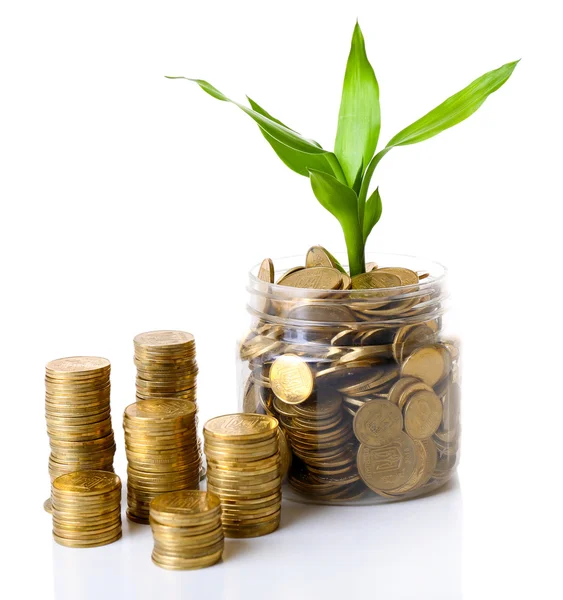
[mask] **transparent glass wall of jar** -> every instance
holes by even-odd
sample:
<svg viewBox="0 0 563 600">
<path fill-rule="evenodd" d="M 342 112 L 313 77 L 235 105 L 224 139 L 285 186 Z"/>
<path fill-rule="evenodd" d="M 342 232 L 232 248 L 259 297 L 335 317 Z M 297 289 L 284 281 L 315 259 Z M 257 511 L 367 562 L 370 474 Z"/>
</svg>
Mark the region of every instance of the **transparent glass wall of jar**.
<svg viewBox="0 0 563 600">
<path fill-rule="evenodd" d="M 239 342 L 238 370 L 240 411 L 271 414 L 278 419 L 293 457 L 284 489 L 285 497 L 304 502 L 342 504 L 368 504 L 415 497 L 440 487 L 454 475 L 459 459 L 460 433 L 460 351 L 446 285 L 446 270 L 442 265 L 415 257 L 380 253 L 366 258 L 382 267 L 405 267 L 418 273 L 419 284 L 385 289 L 335 291 L 298 289 L 257 280 L 258 265 L 249 274 L 248 289 L 249 328 Z M 275 260 L 276 281 L 289 269 L 301 265 L 304 257 L 289 257 Z"/>
</svg>

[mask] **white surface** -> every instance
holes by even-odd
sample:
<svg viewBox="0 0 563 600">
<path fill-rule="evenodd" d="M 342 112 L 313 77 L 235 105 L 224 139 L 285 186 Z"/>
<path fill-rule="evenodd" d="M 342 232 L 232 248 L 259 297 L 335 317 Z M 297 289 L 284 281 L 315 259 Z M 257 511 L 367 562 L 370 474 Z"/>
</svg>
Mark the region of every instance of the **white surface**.
<svg viewBox="0 0 563 600">
<path fill-rule="evenodd" d="M 1 385 L 2 403 L 2 598 L 211 598 L 441 598 L 560 598 L 561 520 L 561 257 L 561 44 L 556 2 L 495 0 L 403 2 L 305 1 L 261 2 L 21 1 L 0 4 L 0 104 Z M 512 79 L 466 122 L 428 142 L 392 151 L 377 168 L 385 212 L 367 246 L 370 251 L 400 252 L 429 257 L 449 265 L 463 344 L 464 390 L 461 488 L 408 503 L 360 509 L 319 509 L 286 505 L 280 533 L 259 540 L 228 543 L 224 565 L 199 573 L 169 574 L 150 565 L 148 529 L 126 526 L 124 540 L 109 548 L 80 552 L 54 546 L 48 517 L 40 508 L 48 494 L 47 441 L 43 412 L 43 368 L 48 359 L 77 354 L 105 355 L 112 361 L 112 404 L 118 448 L 116 471 L 125 474 L 120 414 L 134 398 L 133 335 L 154 328 L 182 328 L 195 333 L 200 366 L 199 397 L 202 419 L 235 409 L 234 339 L 244 330 L 246 270 L 264 257 L 302 253 L 315 242 L 339 252 L 344 246 L 336 221 L 319 207 L 306 180 L 284 168 L 248 117 L 186 82 L 164 80 L 165 73 L 202 77 L 239 100 L 247 93 L 289 126 L 332 147 L 345 62 L 355 17 L 361 22 L 381 90 L 382 142 L 484 72 L 522 56 Z"/>
<path fill-rule="evenodd" d="M 106 597 L 109 582 L 113 586 L 110 597 L 128 597 L 143 600 L 158 597 L 172 599 L 198 596 L 221 600 L 261 600 L 265 598 L 361 598 L 368 589 L 375 598 L 418 598 L 421 590 L 433 590 L 432 597 L 437 600 L 453 600 L 461 598 L 462 501 L 458 484 L 454 481 L 442 492 L 411 503 L 351 508 L 309 506 L 290 502 L 284 503 L 281 529 L 271 535 L 248 540 L 226 539 L 223 561 L 211 568 L 187 572 L 168 572 L 153 565 L 150 559 L 152 537 L 148 526 L 126 523 L 122 540 L 107 547 L 77 552 L 52 544 L 52 557 L 54 587 L 57 598 L 73 600 Z M 96 577 L 95 570 L 103 572 L 105 577 Z"/>
</svg>

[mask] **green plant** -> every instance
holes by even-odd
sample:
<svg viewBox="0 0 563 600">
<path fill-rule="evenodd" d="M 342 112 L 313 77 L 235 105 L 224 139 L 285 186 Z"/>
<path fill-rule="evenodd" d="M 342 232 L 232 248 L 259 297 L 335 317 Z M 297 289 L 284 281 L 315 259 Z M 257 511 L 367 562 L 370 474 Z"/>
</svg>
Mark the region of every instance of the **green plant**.
<svg viewBox="0 0 563 600">
<path fill-rule="evenodd" d="M 428 139 L 466 119 L 480 107 L 489 95 L 498 89 L 508 80 L 518 61 L 508 63 L 483 75 L 393 137 L 386 146 L 376 153 L 380 128 L 379 85 L 366 53 L 364 39 L 358 23 L 356 22 L 345 72 L 334 152 L 323 149 L 317 142 L 305 138 L 276 119 L 249 97 L 250 108 L 231 100 L 206 81 L 181 77 L 168 77 L 193 81 L 214 98 L 235 104 L 257 123 L 263 135 L 281 160 L 294 171 L 310 178 L 312 189 L 320 204 L 337 218 L 342 228 L 346 242 L 351 276 L 365 271 L 365 246 L 369 235 L 381 216 L 382 202 L 378 187 L 368 196 L 369 188 L 375 169 L 381 160 L 392 148 L 417 143 Z"/>
</svg>

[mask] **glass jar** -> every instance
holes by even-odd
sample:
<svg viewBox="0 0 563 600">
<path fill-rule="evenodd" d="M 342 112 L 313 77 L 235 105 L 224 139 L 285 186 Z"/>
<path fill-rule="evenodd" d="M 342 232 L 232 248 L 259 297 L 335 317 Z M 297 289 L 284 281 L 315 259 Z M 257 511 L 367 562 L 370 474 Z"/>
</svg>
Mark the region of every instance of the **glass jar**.
<svg viewBox="0 0 563 600">
<path fill-rule="evenodd" d="M 258 265 L 249 274 L 247 309 L 251 317 L 250 329 L 240 341 L 238 363 L 240 411 L 270 414 L 278 419 L 292 455 L 283 495 L 302 502 L 345 504 L 368 504 L 415 497 L 440 487 L 454 475 L 459 457 L 460 425 L 460 382 L 459 343 L 454 334 L 446 284 L 446 269 L 440 264 L 405 255 L 379 254 L 365 258 L 382 267 L 402 267 L 418 273 L 419 283 L 383 289 L 341 290 L 302 289 L 264 282 L 258 278 Z M 302 256 L 275 260 L 275 280 L 304 261 Z"/>
</svg>

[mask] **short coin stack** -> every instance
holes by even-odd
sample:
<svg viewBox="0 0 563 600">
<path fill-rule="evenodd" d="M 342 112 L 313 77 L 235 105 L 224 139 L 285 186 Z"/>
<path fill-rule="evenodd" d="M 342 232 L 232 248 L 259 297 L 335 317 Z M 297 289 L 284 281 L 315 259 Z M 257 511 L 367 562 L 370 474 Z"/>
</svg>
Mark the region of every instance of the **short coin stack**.
<svg viewBox="0 0 563 600">
<path fill-rule="evenodd" d="M 116 449 L 110 414 L 110 362 L 104 358 L 78 356 L 51 361 L 46 367 L 46 394 L 45 398 L 47 429 L 51 450 L 49 461 L 49 469 L 51 482 L 59 476 L 73 471 L 98 470 L 113 471 L 113 457 Z"/>
<path fill-rule="evenodd" d="M 52 485 L 53 525 L 53 534 L 55 541 L 64 546 L 83 548 L 105 545 L 117 540 L 122 536 L 121 517 L 121 482 L 118 476 L 110 472 L 92 470 L 94 471 L 78 471 L 61 476 L 55 479 Z"/>
<path fill-rule="evenodd" d="M 194 569 L 211 566 L 221 559 L 224 546 L 224 536 L 221 523 L 221 506 L 219 498 L 214 493 L 199 491 L 180 491 L 160 495 L 150 503 L 150 522 L 154 539 L 154 547 L 152 555 L 153 562 L 160 567 L 173 570 Z"/>
<path fill-rule="evenodd" d="M 136 393 L 138 400 L 157 398 L 181 398 L 196 402 L 196 379 L 198 371 L 194 338 L 192 334 L 181 331 L 154 331 L 137 335 L 134 339 L 135 355 L 134 361 L 137 368 Z"/>
<path fill-rule="evenodd" d="M 198 489 L 199 482 L 200 457 L 195 423 L 196 407 L 192 401 L 175 398 L 157 398 L 137 402 L 128 406 L 124 413 L 124 426 L 126 453 L 128 462 L 127 473 L 128 506 L 127 515 L 131 520 L 145 524 L 149 522 L 149 506 L 152 499 L 160 494 L 173 491 Z"/>
<path fill-rule="evenodd" d="M 208 473 L 208 490 L 218 495 L 221 500 L 223 529 L 226 537 L 257 537 L 274 531 L 279 527 L 281 508 L 281 464 L 278 439 L 278 423 L 276 419 L 265 415 L 249 414 L 240 413 L 213 418 L 204 425 L 204 439 Z"/>
</svg>

